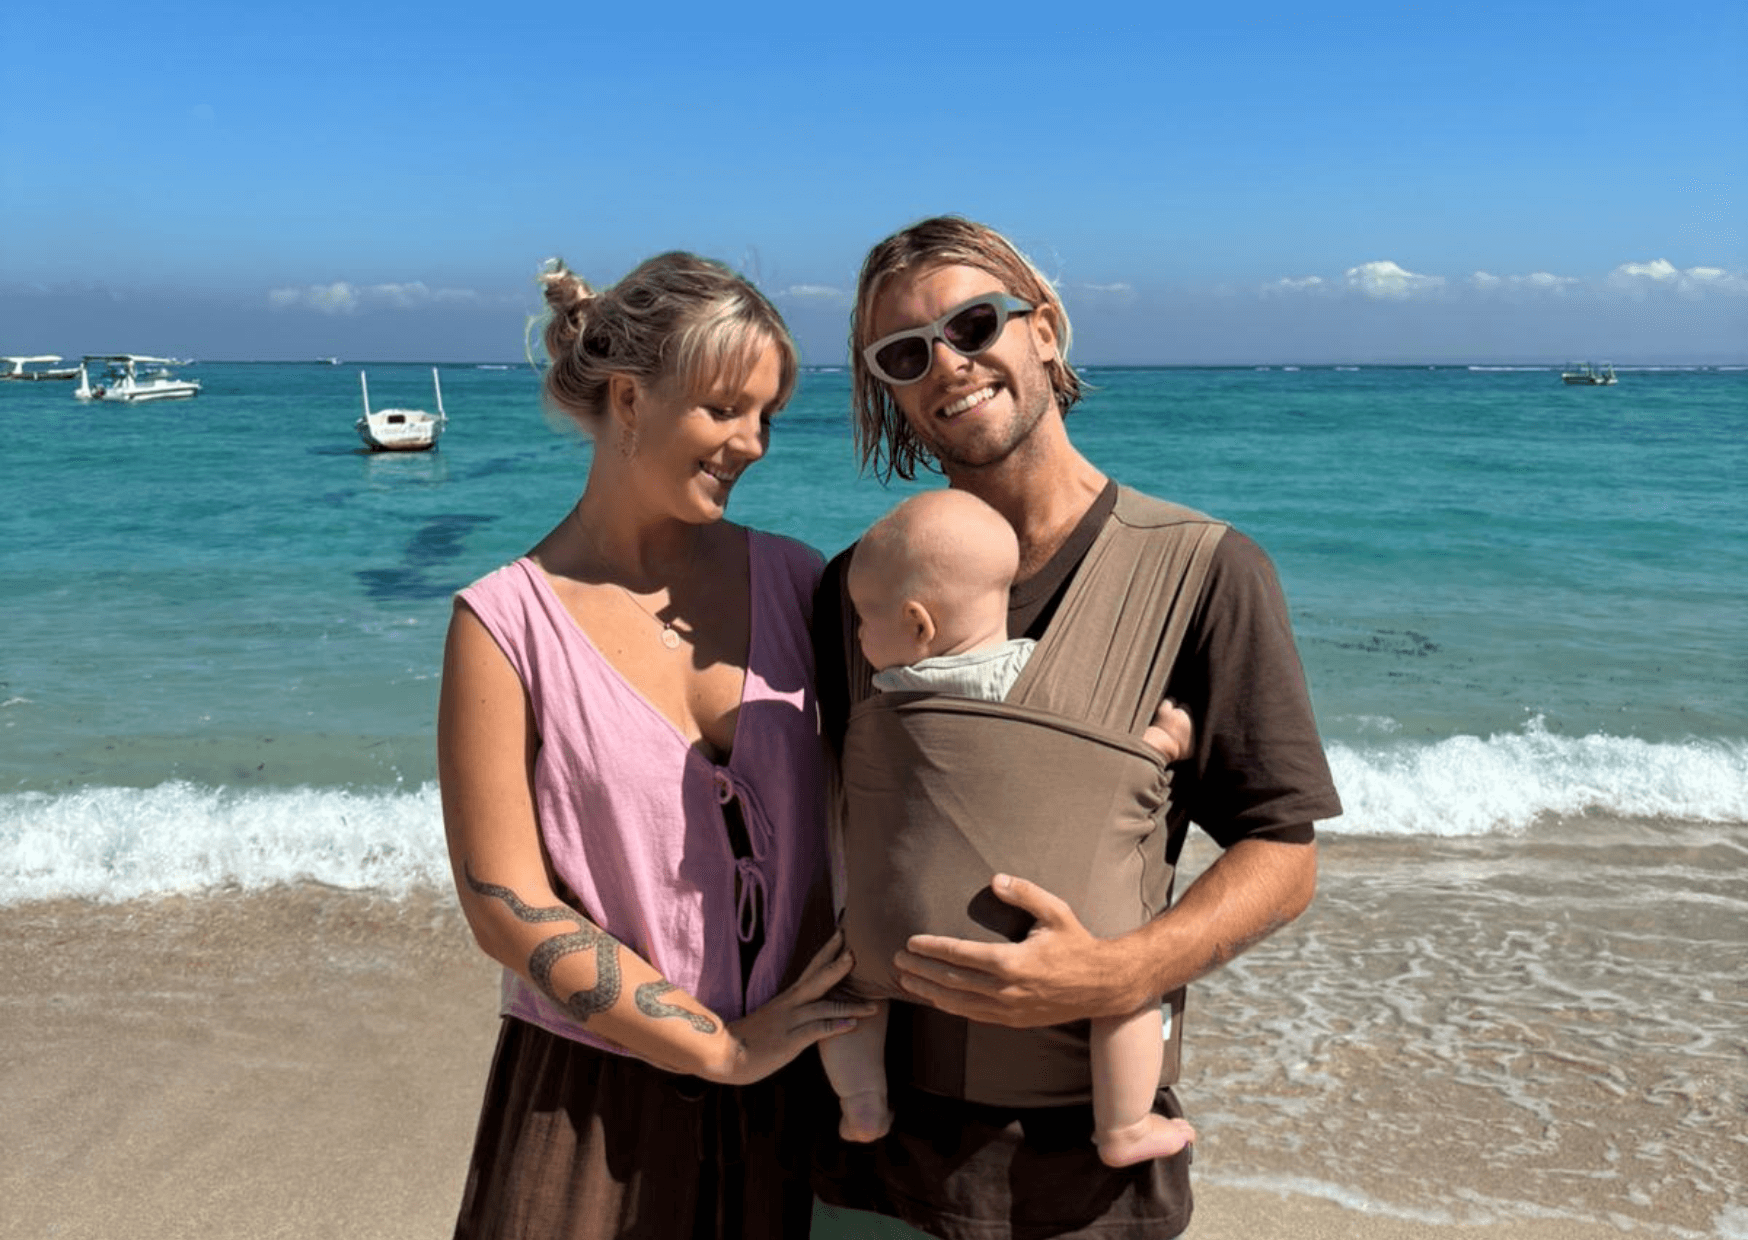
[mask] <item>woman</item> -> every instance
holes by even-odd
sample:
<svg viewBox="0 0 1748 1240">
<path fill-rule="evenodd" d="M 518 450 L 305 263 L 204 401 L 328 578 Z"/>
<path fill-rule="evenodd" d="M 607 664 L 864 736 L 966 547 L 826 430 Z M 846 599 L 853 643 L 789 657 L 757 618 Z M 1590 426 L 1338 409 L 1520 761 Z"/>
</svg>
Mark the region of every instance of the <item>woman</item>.
<svg viewBox="0 0 1748 1240">
<path fill-rule="evenodd" d="M 852 964 L 835 938 L 804 964 L 795 950 L 824 936 L 806 926 L 823 869 L 822 767 L 806 620 L 820 558 L 802 545 L 722 520 L 734 480 L 766 452 L 772 421 L 796 383 L 796 352 L 778 313 L 750 284 L 716 263 L 670 253 L 650 260 L 600 294 L 558 264 L 544 278 L 548 306 L 546 399 L 592 435 L 596 448 L 582 498 L 528 554 L 460 593 L 448 636 L 439 719 L 439 767 L 450 856 L 462 907 L 481 948 L 504 965 L 503 1022 L 457 1228 L 457 1236 L 779 1236 L 805 1234 L 810 1207 L 801 1119 L 786 1112 L 781 1070 L 809 1045 L 847 1029 L 871 1009 L 822 999 Z"/>
</svg>

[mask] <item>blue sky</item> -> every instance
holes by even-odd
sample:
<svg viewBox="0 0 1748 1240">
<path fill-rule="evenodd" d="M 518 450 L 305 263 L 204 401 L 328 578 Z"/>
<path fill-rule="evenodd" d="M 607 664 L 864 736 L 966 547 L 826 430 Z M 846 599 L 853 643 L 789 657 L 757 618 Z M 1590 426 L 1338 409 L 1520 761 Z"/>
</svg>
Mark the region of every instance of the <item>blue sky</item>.
<svg viewBox="0 0 1748 1240">
<path fill-rule="evenodd" d="M 867 246 L 915 217 L 955 210 L 1000 226 L 1060 282 L 1083 362 L 1748 360 L 1748 9 L 1737 0 L 1695 3 L 1342 4 L 1115 5 L 638 6 L 417 3 L 87 4 L 77 10 L 22 0 L 9 13 L 0 81 L 0 352 L 131 350 L 210 358 L 497 360 L 518 357 L 539 260 L 558 253 L 592 280 L 611 281 L 648 253 L 684 247 L 724 259 L 755 276 L 790 317 L 809 363 L 841 362 L 848 295 Z"/>
</svg>

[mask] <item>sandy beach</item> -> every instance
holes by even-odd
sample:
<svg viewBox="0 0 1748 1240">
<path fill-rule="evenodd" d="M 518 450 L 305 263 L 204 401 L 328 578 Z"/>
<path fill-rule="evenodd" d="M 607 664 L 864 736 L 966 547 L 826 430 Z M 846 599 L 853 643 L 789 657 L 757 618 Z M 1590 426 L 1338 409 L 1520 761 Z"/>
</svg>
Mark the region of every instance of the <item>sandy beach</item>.
<svg viewBox="0 0 1748 1240">
<path fill-rule="evenodd" d="M 262 894 L 223 893 L 116 904 L 41 902 L 0 910 L 0 925 L 15 948 L 3 961 L 0 1096 L 8 1136 L 0 1148 L 0 1232 L 9 1237 L 435 1237 L 447 1235 L 459 1193 L 478 1097 L 495 1033 L 495 968 L 478 954 L 446 897 L 426 893 L 398 901 L 306 885 Z M 1201 1186 L 1195 1240 L 1251 1240 L 1268 1235 L 1386 1240 L 1433 1234 L 1489 1240 L 1585 1240 L 1616 1234 L 1611 1228 L 1552 1220 L 1465 1228 L 1377 1216 L 1315 1198 L 1252 1188 Z"/>
</svg>

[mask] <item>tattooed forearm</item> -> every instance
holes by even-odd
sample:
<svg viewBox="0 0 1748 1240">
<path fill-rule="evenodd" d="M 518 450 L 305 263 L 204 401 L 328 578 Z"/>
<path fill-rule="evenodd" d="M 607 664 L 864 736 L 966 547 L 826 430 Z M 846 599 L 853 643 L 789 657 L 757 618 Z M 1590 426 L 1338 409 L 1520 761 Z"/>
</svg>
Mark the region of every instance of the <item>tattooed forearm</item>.
<svg viewBox="0 0 1748 1240">
<path fill-rule="evenodd" d="M 538 908 L 528 905 L 513 891 L 506 887 L 481 881 L 473 877 L 470 865 L 464 864 L 464 874 L 469 887 L 477 894 L 500 900 L 507 905 L 515 916 L 523 922 L 533 924 L 557 921 L 577 922 L 579 918 L 577 913 L 561 905 Z"/>
<path fill-rule="evenodd" d="M 659 996 L 679 988 L 673 983 L 662 979 L 638 986 L 634 993 L 634 1002 L 639 1011 L 653 1018 L 675 1017 L 684 1018 L 697 1032 L 711 1034 L 718 1030 L 718 1023 L 709 1017 L 660 1000 Z"/>
<path fill-rule="evenodd" d="M 620 996 L 622 985 L 619 955 L 622 946 L 612 937 L 586 921 L 581 915 L 562 905 L 535 908 L 527 904 L 511 889 L 477 880 L 464 865 L 465 879 L 474 892 L 503 902 L 517 919 L 529 924 L 565 921 L 577 926 L 575 931 L 559 934 L 542 942 L 529 957 L 529 973 L 541 991 L 581 1023 L 612 1008 Z M 590 950 L 595 952 L 596 980 L 592 988 L 579 990 L 566 997 L 559 994 L 552 979 L 553 968 L 565 957 Z"/>
</svg>

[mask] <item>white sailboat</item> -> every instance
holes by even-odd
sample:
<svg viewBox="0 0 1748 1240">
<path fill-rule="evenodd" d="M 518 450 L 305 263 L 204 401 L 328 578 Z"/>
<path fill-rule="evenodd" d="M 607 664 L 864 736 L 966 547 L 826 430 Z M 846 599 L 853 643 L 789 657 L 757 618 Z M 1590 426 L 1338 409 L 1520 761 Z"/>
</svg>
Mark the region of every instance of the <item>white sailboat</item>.
<svg viewBox="0 0 1748 1240">
<path fill-rule="evenodd" d="M 76 399 L 131 403 L 190 398 L 200 394 L 200 380 L 181 379 L 172 374 L 169 367 L 181 364 L 176 359 L 127 354 L 113 355 L 86 355 L 77 371 L 79 383 L 73 394 Z M 107 369 L 99 386 L 91 386 L 87 367 L 94 362 L 106 363 Z"/>
<path fill-rule="evenodd" d="M 433 366 L 432 375 L 437 407 L 436 415 L 422 410 L 391 408 L 372 412 L 369 402 L 368 384 L 365 372 L 360 370 L 363 412 L 354 425 L 361 438 L 372 451 L 422 451 L 434 448 L 446 424 L 438 372 Z"/>
</svg>

